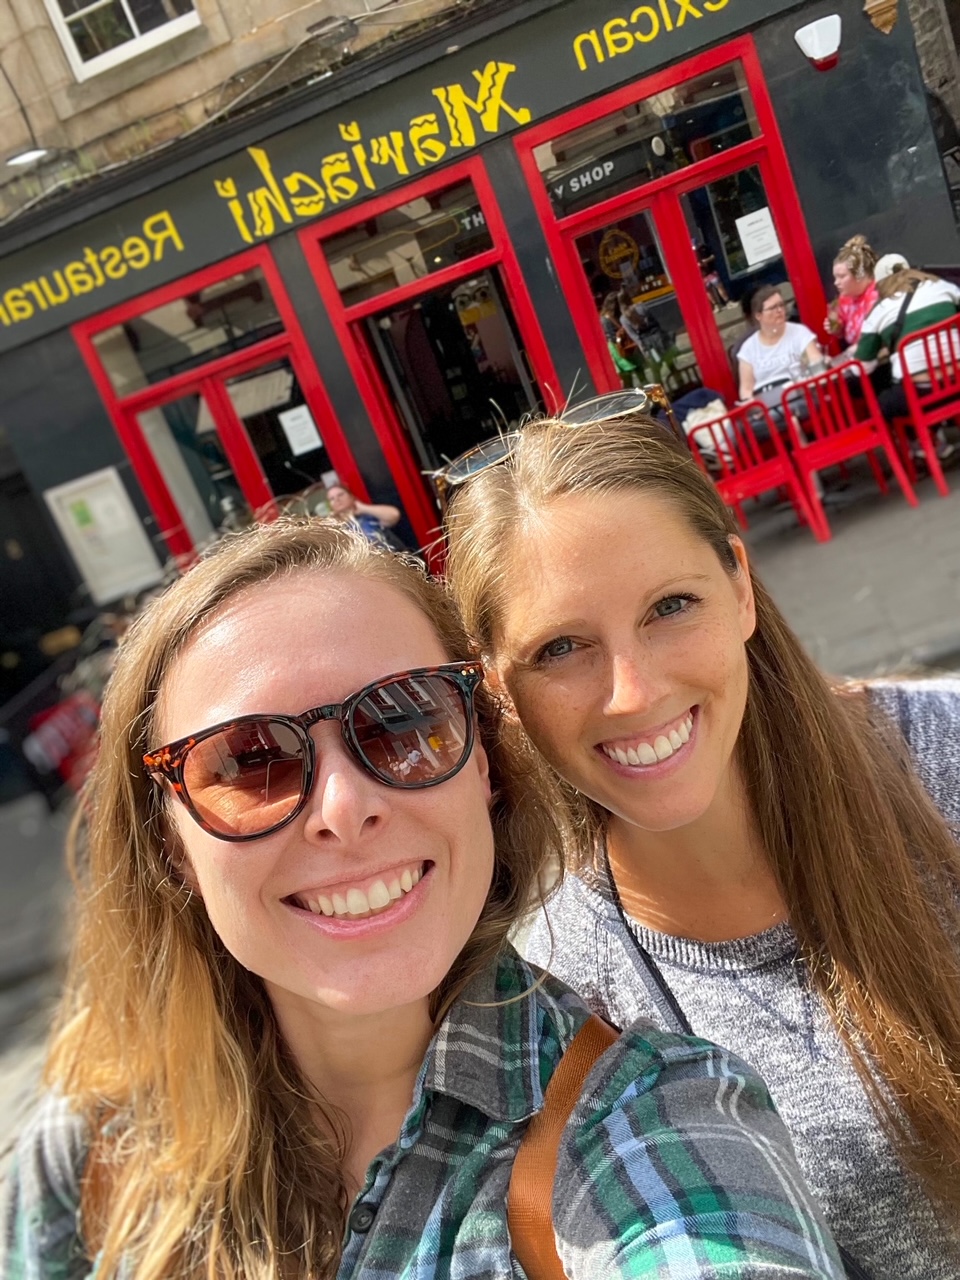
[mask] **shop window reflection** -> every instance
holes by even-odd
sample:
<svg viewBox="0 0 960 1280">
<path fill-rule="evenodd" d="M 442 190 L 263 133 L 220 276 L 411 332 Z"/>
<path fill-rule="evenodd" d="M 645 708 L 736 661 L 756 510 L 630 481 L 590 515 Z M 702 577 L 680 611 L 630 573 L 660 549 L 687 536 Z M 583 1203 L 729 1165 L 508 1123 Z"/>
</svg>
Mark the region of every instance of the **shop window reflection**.
<svg viewBox="0 0 960 1280">
<path fill-rule="evenodd" d="M 468 181 L 394 207 L 324 242 L 324 250 L 338 289 L 346 306 L 354 305 L 420 279 L 491 248 L 493 242 L 473 184 Z"/>
<path fill-rule="evenodd" d="M 180 297 L 95 335 L 94 345 L 117 394 L 127 395 L 233 351 L 239 350 L 281 332 L 283 326 L 261 269 L 254 268 Z"/>
<path fill-rule="evenodd" d="M 742 65 L 733 63 L 627 106 L 611 115 L 575 129 L 533 150 L 555 212 L 561 217 L 664 176 L 761 135 Z"/>
</svg>

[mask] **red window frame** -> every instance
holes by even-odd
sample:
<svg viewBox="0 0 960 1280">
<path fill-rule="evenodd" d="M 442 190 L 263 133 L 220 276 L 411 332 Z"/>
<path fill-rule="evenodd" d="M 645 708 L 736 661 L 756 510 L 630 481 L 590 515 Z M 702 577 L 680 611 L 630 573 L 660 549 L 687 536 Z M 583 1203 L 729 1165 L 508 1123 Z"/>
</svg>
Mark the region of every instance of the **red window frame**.
<svg viewBox="0 0 960 1280">
<path fill-rule="evenodd" d="M 304 253 L 408 515 L 421 546 L 437 540 L 438 509 L 422 473 L 362 323 L 369 316 L 491 267 L 499 267 L 504 291 L 521 333 L 532 367 L 533 377 L 549 400 L 561 405 L 560 383 L 481 156 L 471 157 L 311 225 L 298 233 Z M 324 242 L 359 222 L 418 198 L 430 195 L 466 180 L 472 182 L 493 243 L 490 249 L 405 285 L 384 292 L 366 302 L 345 306 L 324 253 Z"/>
<path fill-rule="evenodd" d="M 289 357 L 306 400 L 323 426 L 323 443 L 342 482 L 364 500 L 369 495 L 321 378 L 268 246 L 257 246 L 145 293 L 72 326 L 71 331 L 93 381 L 103 401 L 172 556 L 189 561 L 196 551 L 167 485 L 137 422 L 138 414 L 188 394 L 205 394 L 216 422 L 221 443 L 247 500 L 255 510 L 270 505 L 274 497 L 253 446 L 224 386 L 226 377 L 242 374 L 279 357 Z M 236 352 L 232 352 L 123 397 L 117 393 L 93 343 L 96 336 L 103 331 L 253 267 L 261 268 L 285 331 Z"/>
<path fill-rule="evenodd" d="M 728 358 L 716 327 L 683 217 L 665 216 L 669 202 L 694 189 L 750 165 L 759 166 L 801 318 L 817 333 L 826 308 L 826 298 L 754 39 L 747 34 L 661 70 L 529 128 L 515 137 L 514 145 L 578 331 L 592 376 L 599 390 L 617 390 L 620 385 L 596 319 L 594 302 L 576 250 L 576 238 L 627 214 L 649 209 L 654 217 L 668 273 L 682 307 L 693 349 L 709 356 L 700 372 L 727 395 L 735 389 Z M 714 71 L 734 61 L 742 64 L 761 136 L 658 179 L 563 217 L 555 213 L 533 149 L 569 131 L 597 121 L 637 101 Z"/>
</svg>

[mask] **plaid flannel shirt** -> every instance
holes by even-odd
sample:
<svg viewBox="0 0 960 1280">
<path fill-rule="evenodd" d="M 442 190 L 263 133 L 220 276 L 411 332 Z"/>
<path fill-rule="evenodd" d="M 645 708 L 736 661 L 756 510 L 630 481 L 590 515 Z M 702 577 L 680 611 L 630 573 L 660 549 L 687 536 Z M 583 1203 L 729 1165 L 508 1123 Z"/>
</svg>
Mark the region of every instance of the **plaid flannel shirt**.
<svg viewBox="0 0 960 1280">
<path fill-rule="evenodd" d="M 659 1032 L 644 1024 L 631 1029 L 595 1064 L 563 1137 L 552 1201 L 558 1250 L 570 1280 L 732 1280 L 838 1280 L 844 1275 L 821 1216 L 799 1174 L 788 1136 L 761 1081 L 745 1064 L 706 1042 Z M 337 1280 L 518 1280 L 524 1275 L 511 1250 L 504 1206 L 514 1158 L 527 1121 L 542 1107 L 545 1085 L 589 1011 L 568 988 L 550 977 L 531 991 L 538 973 L 509 950 L 453 1007 L 431 1042 L 397 1141 L 375 1159 L 350 1214 Z M 80 1280 L 94 1272 L 77 1235 L 78 1188 L 85 1149 L 82 1121 L 56 1095 L 49 1095 L 20 1140 L 7 1204 L 5 1280 Z"/>
</svg>

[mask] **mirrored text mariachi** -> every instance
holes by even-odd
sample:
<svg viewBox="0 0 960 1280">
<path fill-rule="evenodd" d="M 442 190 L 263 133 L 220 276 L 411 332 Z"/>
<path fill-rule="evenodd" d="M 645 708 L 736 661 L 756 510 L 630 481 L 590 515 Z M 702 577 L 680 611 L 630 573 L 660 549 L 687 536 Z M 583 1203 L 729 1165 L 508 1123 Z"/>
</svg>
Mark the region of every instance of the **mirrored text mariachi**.
<svg viewBox="0 0 960 1280">
<path fill-rule="evenodd" d="M 531 122 L 532 114 L 528 107 L 511 105 L 506 99 L 507 81 L 517 66 L 501 61 L 489 61 L 481 70 L 472 72 L 477 87 L 469 92 L 459 83 L 432 89 L 440 109 L 412 117 L 406 126 L 366 140 L 357 121 L 337 125 L 343 148 L 322 157 L 310 173 L 300 168 L 278 175 L 274 161 L 265 146 L 246 149 L 263 183 L 242 195 L 239 181 L 231 176 L 214 182 L 216 194 L 224 200 L 243 241 L 249 244 L 274 234 L 282 225 L 318 216 L 332 205 L 350 202 L 362 193 L 378 191 L 384 174 L 390 182 L 442 161 L 450 152 L 475 147 L 479 134 L 494 135 L 500 131 L 503 116 L 519 126 Z"/>
</svg>

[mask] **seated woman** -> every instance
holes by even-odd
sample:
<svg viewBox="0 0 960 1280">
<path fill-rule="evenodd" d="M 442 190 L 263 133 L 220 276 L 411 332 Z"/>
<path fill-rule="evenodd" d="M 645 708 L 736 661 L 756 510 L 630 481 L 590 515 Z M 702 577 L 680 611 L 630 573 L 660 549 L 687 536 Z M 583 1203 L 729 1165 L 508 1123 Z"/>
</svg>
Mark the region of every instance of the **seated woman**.
<svg viewBox="0 0 960 1280">
<path fill-rule="evenodd" d="M 104 705 L 102 747 L 84 802 L 84 832 L 74 849 L 80 915 L 63 1007 L 46 1074 L 50 1091 L 19 1141 L 6 1224 L 6 1278 L 251 1280 L 437 1280 L 451 1276 L 506 1280 L 525 1274 L 515 1260 L 505 1201 L 519 1144 L 567 1047 L 590 1015 L 582 1000 L 522 962 L 506 941 L 559 844 L 551 793 L 538 790 L 536 756 L 516 754 L 446 596 L 421 571 L 334 522 L 281 521 L 229 540 L 155 602 L 126 637 Z M 744 1063 L 704 1042 L 640 1027 L 621 1036 L 594 1065 L 561 1141 L 552 1204 L 553 1229 L 566 1276 L 786 1280 L 841 1276 L 835 1250 L 799 1176 L 790 1143 L 761 1082 Z"/>
<path fill-rule="evenodd" d="M 766 285 L 756 290 L 751 299 L 751 314 L 757 330 L 737 349 L 740 403 L 758 398 L 771 407 L 779 407 L 782 390 L 785 385 L 804 376 L 804 366 L 815 367 L 824 359 L 815 336 L 807 326 L 787 320 L 787 307 L 778 286 Z"/>
<path fill-rule="evenodd" d="M 833 265 L 833 279 L 838 297 L 828 310 L 824 328 L 841 339 L 845 348 L 840 359 L 853 359 L 865 319 L 876 304 L 879 298 L 874 273 L 878 260 L 876 254 L 863 235 L 857 235 L 848 240 L 838 252 Z"/>
<path fill-rule="evenodd" d="M 870 366 L 885 349 L 890 355 L 891 384 L 878 396 L 885 417 L 890 420 L 909 415 L 909 406 L 903 383 L 903 363 L 897 347 L 902 338 L 952 316 L 960 310 L 960 289 L 950 282 L 923 271 L 911 268 L 904 255 L 892 253 L 880 258 L 875 273 L 879 297 L 878 303 L 865 320 L 856 352 L 857 358 Z M 906 359 L 910 372 L 917 381 L 928 383 L 926 348 L 919 341 L 906 347 Z M 953 450 L 941 438 L 938 451 L 944 457 Z"/>
</svg>

